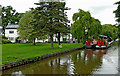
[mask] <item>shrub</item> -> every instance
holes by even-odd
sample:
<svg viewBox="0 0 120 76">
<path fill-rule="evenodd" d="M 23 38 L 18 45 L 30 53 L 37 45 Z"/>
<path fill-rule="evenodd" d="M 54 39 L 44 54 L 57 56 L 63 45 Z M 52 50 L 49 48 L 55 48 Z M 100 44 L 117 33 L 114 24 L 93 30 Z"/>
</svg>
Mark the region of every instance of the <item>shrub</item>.
<svg viewBox="0 0 120 76">
<path fill-rule="evenodd" d="M 2 34 L 2 39 L 9 39 L 3 35 Z"/>
<path fill-rule="evenodd" d="M 2 39 L 2 44 L 13 43 L 11 41 L 6 39 Z"/>
</svg>

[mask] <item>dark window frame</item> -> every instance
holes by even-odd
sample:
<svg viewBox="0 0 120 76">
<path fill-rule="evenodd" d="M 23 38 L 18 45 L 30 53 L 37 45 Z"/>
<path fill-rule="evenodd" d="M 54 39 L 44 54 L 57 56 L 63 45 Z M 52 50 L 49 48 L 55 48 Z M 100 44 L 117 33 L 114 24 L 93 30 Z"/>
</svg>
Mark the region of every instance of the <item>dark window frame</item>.
<svg viewBox="0 0 120 76">
<path fill-rule="evenodd" d="M 9 34 L 14 34 L 14 31 L 9 31 Z"/>
</svg>

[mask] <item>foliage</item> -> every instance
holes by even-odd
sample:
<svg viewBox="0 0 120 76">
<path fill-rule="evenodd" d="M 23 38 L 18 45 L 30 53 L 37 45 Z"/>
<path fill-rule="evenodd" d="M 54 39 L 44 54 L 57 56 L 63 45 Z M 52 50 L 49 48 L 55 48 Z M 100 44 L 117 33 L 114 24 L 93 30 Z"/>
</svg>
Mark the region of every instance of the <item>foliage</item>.
<svg viewBox="0 0 120 76">
<path fill-rule="evenodd" d="M 2 26 L 2 17 L 1 19 L 2 13 L 2 7 L 0 5 L 0 26 Z"/>
<path fill-rule="evenodd" d="M 120 39 L 120 1 L 119 1 L 114 4 L 118 5 L 117 9 L 114 11 L 112 12 L 115 13 L 116 20 L 118 23 L 118 27 L 117 25 L 118 29 L 118 36 Z"/>
<path fill-rule="evenodd" d="M 12 43 L 10 42 L 12 41 L 8 40 L 8 38 L 2 35 L 2 44 Z"/>
<path fill-rule="evenodd" d="M 63 48 L 58 48 L 58 44 L 56 43 L 54 43 L 54 49 L 51 50 L 50 47 L 51 44 L 49 43 L 37 43 L 36 46 L 34 46 L 30 44 L 3 44 L 2 47 L 2 64 L 6 63 L 11 62 L 17 61 L 23 59 L 31 58 L 43 55 L 52 53 L 66 50 L 79 47 L 83 47 L 84 45 L 81 43 L 77 44 L 79 43 L 73 43 L 75 44 L 71 43 L 70 44 L 66 43 L 62 43 Z"/>
<path fill-rule="evenodd" d="M 101 34 L 111 37 L 114 39 L 116 39 L 118 36 L 118 28 L 117 27 L 110 24 L 105 24 L 103 25 L 102 26 L 102 30 Z"/>
<path fill-rule="evenodd" d="M 69 23 L 69 21 L 65 12 L 66 10 L 70 10 L 70 8 L 64 6 L 67 4 L 64 2 L 56 2 L 56 10 L 59 12 L 55 14 L 57 15 L 55 16 L 58 16 L 58 20 L 57 18 L 56 21 L 55 25 L 57 26 L 55 30 L 57 31 L 55 32 L 57 36 L 58 40 L 58 43 L 60 47 L 60 39 L 61 35 L 68 35 L 66 34 L 70 33 L 70 26 L 66 23 Z"/>
<path fill-rule="evenodd" d="M 101 31 L 102 27 L 99 20 L 92 17 L 91 16 L 91 15 L 88 10 L 87 12 L 81 9 L 80 8 L 78 13 L 74 13 L 73 15 L 73 19 L 74 23 L 72 25 L 72 32 L 73 38 L 74 36 L 77 40 L 79 44 L 81 38 L 84 43 L 86 39 L 91 37 L 94 36 L 98 36 L 100 33 L 100 29 Z"/>
<path fill-rule="evenodd" d="M 67 24 L 66 23 L 68 22 L 66 14 L 65 15 L 64 10 L 68 9 L 66 8 L 65 7 L 65 3 L 59 2 L 39 2 L 41 3 L 35 3 L 35 4 L 40 6 L 36 8 L 33 13 L 34 15 L 34 19 L 32 23 L 34 25 L 37 27 L 38 27 L 43 30 L 50 36 L 51 43 L 51 47 L 53 50 L 53 34 L 55 34 L 59 32 L 60 34 L 61 32 L 64 33 L 67 31 L 67 26 L 66 26 Z M 59 36 L 58 38 L 60 38 Z"/>
<path fill-rule="evenodd" d="M 6 39 L 2 39 L 2 44 L 5 44 L 12 43 L 10 40 Z"/>
<path fill-rule="evenodd" d="M 0 17 L 0 26 L 2 26 L 2 19 Z"/>
<path fill-rule="evenodd" d="M 3 35 L 2 34 L 2 39 L 9 39 Z"/>
<path fill-rule="evenodd" d="M 18 24 L 19 20 L 23 15 L 23 13 L 20 13 L 16 12 L 15 8 L 14 10 L 12 6 L 5 6 L 7 7 L 2 7 L 2 19 L 3 31 L 3 35 L 4 33 L 5 27 L 9 24 L 7 23 L 14 24 Z"/>
<path fill-rule="evenodd" d="M 41 38 L 39 39 L 43 40 L 43 43 L 47 38 L 48 40 L 48 35 L 44 35 L 40 37 L 37 38 Z"/>
<path fill-rule="evenodd" d="M 22 39 L 29 39 L 31 36 L 33 32 L 32 33 L 33 29 L 33 27 L 34 26 L 30 25 L 30 23 L 32 20 L 32 16 L 31 11 L 27 12 L 26 12 L 24 16 L 20 19 L 19 24 L 19 28 L 17 29 L 18 31 L 19 37 Z"/>
</svg>

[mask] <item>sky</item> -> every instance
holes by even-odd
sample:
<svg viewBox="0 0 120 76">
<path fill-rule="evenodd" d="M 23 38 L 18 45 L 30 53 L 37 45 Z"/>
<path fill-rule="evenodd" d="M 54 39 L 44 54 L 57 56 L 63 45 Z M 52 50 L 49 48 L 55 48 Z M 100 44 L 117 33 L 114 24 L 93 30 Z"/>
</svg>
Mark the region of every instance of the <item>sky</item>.
<svg viewBox="0 0 120 76">
<path fill-rule="evenodd" d="M 117 9 L 117 5 L 112 5 L 116 2 L 120 0 L 66 0 L 66 7 L 68 7 L 72 9 L 68 11 L 67 10 L 68 19 L 69 19 L 71 23 L 73 23 L 72 18 L 73 14 L 79 11 L 77 10 L 80 9 L 81 9 L 85 11 L 89 11 L 91 14 L 91 16 L 95 18 L 100 20 L 102 25 L 105 24 L 113 24 L 113 26 L 116 22 L 115 21 L 115 14 L 112 12 Z M 29 11 L 30 9 L 28 8 L 37 7 L 34 3 L 38 3 L 40 1 L 38 0 L 0 0 L 0 5 L 5 6 L 11 5 L 17 12 L 21 13 L 25 13 L 25 11 Z"/>
</svg>

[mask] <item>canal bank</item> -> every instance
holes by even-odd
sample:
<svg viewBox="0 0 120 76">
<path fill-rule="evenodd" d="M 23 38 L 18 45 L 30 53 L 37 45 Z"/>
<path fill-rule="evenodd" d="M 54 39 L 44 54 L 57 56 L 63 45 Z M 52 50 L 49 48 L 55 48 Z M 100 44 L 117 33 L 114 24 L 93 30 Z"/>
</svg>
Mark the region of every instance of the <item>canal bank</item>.
<svg viewBox="0 0 120 76">
<path fill-rule="evenodd" d="M 70 52 L 82 49 L 85 47 L 83 46 L 84 47 L 75 48 L 67 50 L 56 52 L 48 54 L 46 54 L 44 55 L 31 58 L 21 60 L 9 63 L 4 64 L 1 66 L 1 70 L 5 70 L 9 69 L 23 65 L 35 62 L 43 60 L 48 58 L 53 57 L 64 54 Z"/>
<path fill-rule="evenodd" d="M 103 75 L 112 74 L 114 75 L 118 73 L 118 46 L 114 45 L 113 46 L 107 49 L 103 50 L 86 50 L 86 51 L 83 49 L 72 52 L 71 52 L 58 56 L 45 59 L 44 60 L 33 63 L 32 63 L 25 65 L 13 68 L 6 70 L 3 71 L 3 75 L 6 74 L 12 74 L 16 72 L 22 72 L 23 75 L 27 75 L 31 74 L 33 75 L 50 74 L 74 74 L 72 75 L 80 74 L 78 75 L 84 74 L 88 74 L 86 75 L 90 74 L 93 75 L 91 74 Z"/>
</svg>

